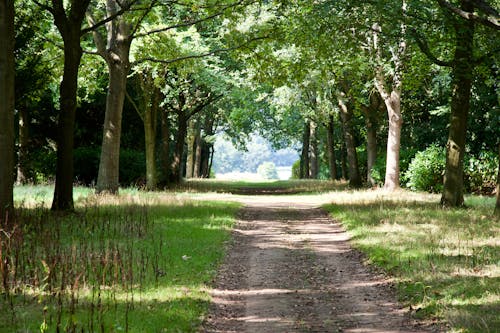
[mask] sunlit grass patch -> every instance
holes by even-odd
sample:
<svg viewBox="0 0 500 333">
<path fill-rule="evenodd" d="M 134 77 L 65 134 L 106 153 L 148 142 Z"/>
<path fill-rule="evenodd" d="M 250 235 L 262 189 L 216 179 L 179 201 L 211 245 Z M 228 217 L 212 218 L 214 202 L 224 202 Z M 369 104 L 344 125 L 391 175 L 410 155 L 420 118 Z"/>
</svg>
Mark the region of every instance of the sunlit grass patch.
<svg viewBox="0 0 500 333">
<path fill-rule="evenodd" d="M 388 271 L 398 282 L 402 300 L 412 306 L 414 316 L 429 318 L 435 317 L 445 319 L 455 330 L 470 332 L 500 332 L 500 244 L 500 221 L 493 216 L 494 198 L 482 197 L 466 197 L 466 209 L 442 209 L 438 203 L 440 198 L 435 195 L 399 191 L 393 194 L 381 191 L 359 191 L 334 195 L 332 204 L 326 207 L 334 217 L 342 221 L 353 237 L 353 244 L 367 254 L 370 261 Z"/>
<path fill-rule="evenodd" d="M 233 203 L 192 201 L 164 193 L 128 193 L 124 190 L 120 196 L 100 196 L 89 194 L 79 200 L 75 213 L 63 215 L 53 213 L 39 205 L 35 208 L 18 208 L 19 219 L 16 224 L 3 229 L 1 235 L 1 251 L 4 264 L 0 278 L 0 332 L 121 332 L 195 332 L 210 301 L 207 291 L 214 277 L 239 206 Z"/>
<path fill-rule="evenodd" d="M 179 185 L 174 191 L 201 192 L 214 192 L 223 193 L 246 194 L 264 194 L 268 193 L 277 194 L 308 194 L 306 193 L 314 194 L 323 192 L 343 190 L 347 188 L 347 182 L 341 181 L 313 180 L 314 179 L 306 180 L 281 180 L 255 181 L 228 181 L 213 179 L 198 179 L 194 180 L 189 180 Z"/>
</svg>

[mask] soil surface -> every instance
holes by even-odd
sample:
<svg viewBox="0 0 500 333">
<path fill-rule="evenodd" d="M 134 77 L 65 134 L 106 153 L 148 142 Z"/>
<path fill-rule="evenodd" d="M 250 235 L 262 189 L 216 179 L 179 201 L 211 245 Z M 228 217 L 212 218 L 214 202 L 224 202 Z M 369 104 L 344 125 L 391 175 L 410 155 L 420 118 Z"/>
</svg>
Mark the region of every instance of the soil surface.
<svg viewBox="0 0 500 333">
<path fill-rule="evenodd" d="M 215 288 L 212 292 L 213 303 L 200 332 L 238 332 L 261 333 L 300 332 L 381 332 L 426 332 L 437 331 L 411 320 L 409 314 L 397 301 L 389 280 L 363 263 L 363 256 L 349 245 L 349 237 L 338 221 L 332 220 L 327 213 L 318 207 L 320 203 L 311 196 L 292 197 L 278 196 L 260 197 L 239 197 L 246 205 L 240 213 L 238 224 L 233 233 L 233 240 L 217 278 Z"/>
</svg>

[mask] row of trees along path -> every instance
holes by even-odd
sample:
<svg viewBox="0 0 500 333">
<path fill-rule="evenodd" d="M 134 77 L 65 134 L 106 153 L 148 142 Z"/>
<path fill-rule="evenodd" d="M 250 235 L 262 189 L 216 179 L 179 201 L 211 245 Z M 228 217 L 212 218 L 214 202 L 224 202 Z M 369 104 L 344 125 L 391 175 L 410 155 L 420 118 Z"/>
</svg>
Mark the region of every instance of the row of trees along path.
<svg viewBox="0 0 500 333">
<path fill-rule="evenodd" d="M 402 98 L 406 84 L 413 84 L 404 77 L 414 75 L 427 62 L 450 69 L 450 119 L 446 150 L 446 165 L 441 202 L 444 206 L 462 206 L 464 182 L 463 168 L 472 91 L 475 72 L 494 69 L 498 48 L 499 13 L 495 3 L 482 0 L 395 1 L 389 6 L 383 2 L 317 3 L 304 0 L 297 3 L 237 1 L 203 5 L 171 4 L 158 0 L 118 0 L 92 1 L 35 0 L 19 3 L 1 0 L 0 39 L 2 47 L 0 58 L 0 155 L 0 219 L 5 219 L 13 210 L 14 130 L 14 109 L 19 101 L 14 94 L 16 72 L 15 19 L 26 11 L 41 12 L 40 22 L 25 22 L 33 31 L 48 34 L 47 41 L 61 50 L 64 58 L 58 92 L 55 185 L 52 210 L 73 210 L 75 122 L 81 65 L 83 54 L 95 54 L 105 61 L 107 72 L 107 92 L 101 149 L 96 188 L 97 192 L 117 193 L 119 184 L 119 160 L 123 109 L 127 98 L 143 120 L 146 146 L 146 181 L 148 189 L 156 189 L 158 182 L 156 160 L 161 160 L 163 183 L 168 184 L 180 182 L 183 175 L 209 174 L 210 159 L 205 152 L 213 151 L 209 142 L 217 126 L 232 134 L 259 129 L 270 132 L 277 142 L 284 141 L 303 141 L 300 172 L 303 177 L 319 174 L 318 137 L 326 130 L 330 176 L 336 177 L 334 116 L 339 115 L 351 187 L 361 187 L 364 176 L 359 173 L 357 150 L 360 133 L 356 131 L 356 109 L 361 110 L 366 122 L 367 181 L 373 184 L 371 170 L 376 160 L 378 115 L 381 110 L 387 113 L 387 136 L 385 189 L 398 189 L 400 182 L 401 129 L 403 125 Z M 23 138 L 26 133 L 25 109 L 19 108 L 19 166 L 26 155 Z M 155 147 L 158 117 L 163 140 L 160 149 Z M 169 146 L 171 119 L 175 119 L 175 143 Z M 185 173 L 183 159 L 187 136 L 187 150 L 190 155 Z M 207 146 L 199 145 L 202 126 Z M 182 61 L 193 61 L 184 67 L 172 65 Z M 165 116 L 159 108 L 167 108 L 171 115 Z M 281 113 L 280 107 L 286 107 L 287 117 Z M 178 40 L 168 35 L 174 31 Z M 157 47 L 141 47 L 150 43 Z M 194 60 L 209 58 L 203 63 Z M 126 92 L 132 86 L 133 94 Z M 267 111 L 275 113 L 268 118 Z"/>
</svg>

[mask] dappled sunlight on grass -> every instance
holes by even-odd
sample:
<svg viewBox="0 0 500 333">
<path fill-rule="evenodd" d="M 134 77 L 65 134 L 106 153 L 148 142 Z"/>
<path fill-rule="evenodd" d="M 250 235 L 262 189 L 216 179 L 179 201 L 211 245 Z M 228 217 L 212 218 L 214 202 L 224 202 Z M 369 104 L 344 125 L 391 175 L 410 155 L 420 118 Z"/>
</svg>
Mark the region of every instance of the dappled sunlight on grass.
<svg viewBox="0 0 500 333">
<path fill-rule="evenodd" d="M 208 286 L 212 283 L 219 262 L 223 255 L 236 212 L 240 206 L 236 203 L 196 201 L 170 193 L 161 193 L 124 191 L 118 196 L 92 194 L 90 190 L 77 202 L 75 212 L 70 214 L 54 214 L 37 202 L 33 209 L 21 202 L 22 208 L 18 209 L 18 223 L 2 234 L 2 253 L 10 262 L 1 280 L 7 282 L 0 287 L 3 296 L 0 301 L 0 332 L 39 331 L 41 326 L 47 327 L 46 332 L 66 331 L 149 332 L 195 332 L 209 304 Z M 51 196 L 43 187 L 46 199 Z M 23 193 L 29 196 L 31 190 Z"/>
<path fill-rule="evenodd" d="M 331 204 L 326 207 L 334 217 L 342 221 L 351 234 L 354 245 L 367 254 L 369 261 L 388 271 L 399 283 L 402 300 L 411 305 L 417 317 L 437 317 L 448 320 L 457 329 L 463 328 L 471 332 L 492 332 L 500 330 L 500 323 L 496 316 L 500 310 L 500 222 L 493 214 L 494 198 L 470 196 L 466 198 L 467 209 L 443 209 L 438 204 L 439 196 L 410 192 L 401 190 L 394 193 L 379 191 L 363 191 L 343 192 L 331 198 Z M 473 318 L 476 313 L 481 313 L 481 323 Z"/>
</svg>

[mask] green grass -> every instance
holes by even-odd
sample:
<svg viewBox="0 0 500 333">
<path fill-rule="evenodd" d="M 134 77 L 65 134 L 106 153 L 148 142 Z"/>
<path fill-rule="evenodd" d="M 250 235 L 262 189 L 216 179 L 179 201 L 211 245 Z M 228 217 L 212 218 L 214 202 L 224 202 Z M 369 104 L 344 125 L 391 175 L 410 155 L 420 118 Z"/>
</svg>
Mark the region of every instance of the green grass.
<svg viewBox="0 0 500 333">
<path fill-rule="evenodd" d="M 257 182 L 251 181 L 223 181 L 222 180 L 190 180 L 181 184 L 175 189 L 176 191 L 199 192 L 212 192 L 223 193 L 246 194 L 315 194 L 324 192 L 341 190 L 347 188 L 347 183 L 339 181 L 311 180 L 281 180 L 261 181 Z"/>
<path fill-rule="evenodd" d="M 2 255 L 11 263 L 2 273 L 0 291 L 0 332 L 56 332 L 59 322 L 61 332 L 83 331 L 110 332 L 195 332 L 210 302 L 208 291 L 224 252 L 224 244 L 228 239 L 239 205 L 235 203 L 190 201 L 165 193 L 150 193 L 138 194 L 133 191 L 123 191 L 119 197 L 93 196 L 90 190 L 81 189 L 75 213 L 67 215 L 55 214 L 40 206 L 40 202 L 50 201 L 51 191 L 43 187 L 16 188 L 16 196 L 22 205 L 24 195 L 35 200 L 37 208 L 20 208 L 18 224 L 1 232 Z M 45 330 L 41 330 L 43 322 L 47 325 Z"/>
<path fill-rule="evenodd" d="M 415 317 L 444 320 L 450 325 L 453 332 L 500 332 L 500 234 L 500 222 L 493 214 L 494 198 L 471 196 L 466 198 L 467 209 L 443 209 L 437 204 L 439 197 L 434 195 L 411 193 L 402 191 L 392 194 L 374 191 L 360 191 L 343 194 L 335 197 L 332 204 L 325 207 L 337 219 L 341 220 L 352 236 L 354 245 L 368 255 L 369 261 L 382 268 L 395 278 L 398 285 L 402 301 L 411 306 Z"/>
</svg>

